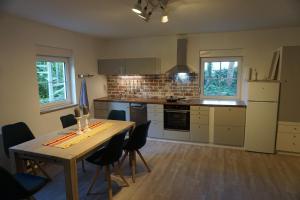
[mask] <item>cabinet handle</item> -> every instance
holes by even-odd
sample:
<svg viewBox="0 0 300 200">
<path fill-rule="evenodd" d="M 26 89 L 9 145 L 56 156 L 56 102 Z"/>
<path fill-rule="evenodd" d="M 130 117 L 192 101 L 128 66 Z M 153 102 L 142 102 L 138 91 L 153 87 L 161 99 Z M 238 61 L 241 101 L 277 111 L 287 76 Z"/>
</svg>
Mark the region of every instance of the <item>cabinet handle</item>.
<svg viewBox="0 0 300 200">
<path fill-rule="evenodd" d="M 294 138 L 296 138 L 296 135 L 293 135 Z"/>
<path fill-rule="evenodd" d="M 227 128 L 228 131 L 232 130 L 230 129 L 232 128 Z"/>
<path fill-rule="evenodd" d="M 296 145 L 294 142 L 291 144 Z"/>
</svg>

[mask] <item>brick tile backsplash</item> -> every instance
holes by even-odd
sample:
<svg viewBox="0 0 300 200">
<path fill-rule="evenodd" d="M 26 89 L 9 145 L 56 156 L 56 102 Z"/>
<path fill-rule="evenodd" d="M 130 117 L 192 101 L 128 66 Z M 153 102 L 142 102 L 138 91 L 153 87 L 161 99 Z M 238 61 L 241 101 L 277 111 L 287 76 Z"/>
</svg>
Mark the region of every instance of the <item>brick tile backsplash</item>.
<svg viewBox="0 0 300 200">
<path fill-rule="evenodd" d="M 168 96 L 182 96 L 186 97 L 195 98 L 200 96 L 199 89 L 199 80 L 197 74 L 189 74 L 189 80 L 183 81 L 177 80 L 173 80 L 164 74 L 158 75 L 128 76 L 124 76 L 112 75 L 107 77 L 107 82 L 108 96 L 113 98 L 126 97 L 130 98 L 131 97 L 149 97 L 153 98 L 157 97 L 158 98 Z"/>
</svg>

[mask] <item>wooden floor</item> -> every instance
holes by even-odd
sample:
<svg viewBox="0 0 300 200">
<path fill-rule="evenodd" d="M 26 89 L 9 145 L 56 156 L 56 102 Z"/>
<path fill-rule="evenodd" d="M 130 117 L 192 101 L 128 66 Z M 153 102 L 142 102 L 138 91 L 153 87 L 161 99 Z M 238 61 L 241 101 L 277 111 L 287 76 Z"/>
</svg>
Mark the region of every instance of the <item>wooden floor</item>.
<svg viewBox="0 0 300 200">
<path fill-rule="evenodd" d="M 159 141 L 148 141 L 147 145 L 142 149 L 142 153 L 152 169 L 152 173 L 148 173 L 139 159 L 136 183 L 133 184 L 130 178 L 128 162 L 125 162 L 123 169 L 131 187 L 124 188 L 118 186 L 123 183 L 117 178 L 113 178 L 114 182 L 113 186 L 114 200 L 226 200 L 287 200 L 289 199 L 300 200 L 300 157 L 284 155 L 271 155 L 256 153 L 252 153 L 239 150 L 219 148 Z M 94 192 L 99 194 L 94 194 L 86 196 L 87 189 L 95 172 L 95 166 L 87 163 L 87 172 L 82 172 L 81 167 L 81 163 L 78 163 L 78 171 L 80 199 L 94 200 L 107 199 L 106 190 L 106 183 L 104 180 L 104 173 L 101 174 L 94 188 Z M 65 199 L 64 182 L 64 175 L 61 167 L 52 165 L 47 168 L 54 180 L 34 196 L 38 199 L 48 200 L 54 200 Z"/>
</svg>

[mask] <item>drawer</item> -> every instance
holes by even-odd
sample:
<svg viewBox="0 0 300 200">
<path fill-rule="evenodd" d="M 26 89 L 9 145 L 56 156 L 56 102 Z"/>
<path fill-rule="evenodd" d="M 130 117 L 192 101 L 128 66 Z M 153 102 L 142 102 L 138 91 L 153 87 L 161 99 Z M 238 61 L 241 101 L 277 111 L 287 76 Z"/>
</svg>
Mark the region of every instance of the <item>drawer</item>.
<svg viewBox="0 0 300 200">
<path fill-rule="evenodd" d="M 197 142 L 208 143 L 209 141 L 209 126 L 207 125 L 202 125 L 192 124 L 190 128 L 190 131 L 191 141 Z"/>
<path fill-rule="evenodd" d="M 296 133 L 300 134 L 300 126 L 295 126 L 283 125 L 279 125 L 278 128 L 278 132 L 281 133 Z"/>
<path fill-rule="evenodd" d="M 214 143 L 217 144 L 225 145 L 238 146 L 243 146 L 244 144 L 244 133 L 245 129 L 244 127 L 230 126 L 216 126 L 214 132 Z"/>
<path fill-rule="evenodd" d="M 108 103 L 106 102 L 99 102 L 95 101 L 94 104 L 94 109 L 108 109 Z"/>
<path fill-rule="evenodd" d="M 163 117 L 163 113 L 157 112 L 148 112 L 147 115 L 147 119 L 153 121 L 159 121 L 163 122 L 164 118 Z"/>
<path fill-rule="evenodd" d="M 163 138 L 163 122 L 151 121 L 148 132 L 148 136 L 150 137 L 159 138 Z"/>
<path fill-rule="evenodd" d="M 147 104 L 147 108 L 150 109 L 154 109 L 163 110 L 163 105 L 161 104 Z"/>
<path fill-rule="evenodd" d="M 191 115 L 190 120 L 190 124 L 201 124 L 208 125 L 209 123 L 209 116 Z"/>
<path fill-rule="evenodd" d="M 246 114 L 246 110 L 245 108 L 227 107 L 216 107 L 215 110 L 214 117 L 215 115 L 215 125 L 228 126 L 245 126 Z"/>
<path fill-rule="evenodd" d="M 209 107 L 205 106 L 190 106 L 190 110 L 193 111 L 209 111 Z"/>
<path fill-rule="evenodd" d="M 190 132 L 180 131 L 174 131 L 164 130 L 163 135 L 164 133 L 164 138 L 167 139 L 179 140 L 183 140 L 187 141 L 190 140 Z"/>
<path fill-rule="evenodd" d="M 278 150 L 291 152 L 295 152 L 300 153 L 300 135 L 296 134 L 280 133 L 277 136 L 276 149 Z"/>
<path fill-rule="evenodd" d="M 209 114 L 209 110 L 191 110 L 190 113 L 192 115 L 204 115 L 208 116 Z"/>
</svg>

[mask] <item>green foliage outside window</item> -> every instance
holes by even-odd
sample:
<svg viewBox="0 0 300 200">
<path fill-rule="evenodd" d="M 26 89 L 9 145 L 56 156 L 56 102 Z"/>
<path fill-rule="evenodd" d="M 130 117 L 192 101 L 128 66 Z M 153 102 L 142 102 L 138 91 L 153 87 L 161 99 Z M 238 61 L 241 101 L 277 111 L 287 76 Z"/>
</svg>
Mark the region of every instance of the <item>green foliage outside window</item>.
<svg viewBox="0 0 300 200">
<path fill-rule="evenodd" d="M 66 82 L 65 67 L 65 63 L 61 61 L 55 61 L 38 60 L 36 63 L 37 77 L 39 89 L 40 104 L 44 104 L 62 101 L 66 100 Z"/>
<path fill-rule="evenodd" d="M 238 71 L 238 62 L 205 62 L 204 65 L 204 96 L 236 96 L 237 94 Z"/>
</svg>

